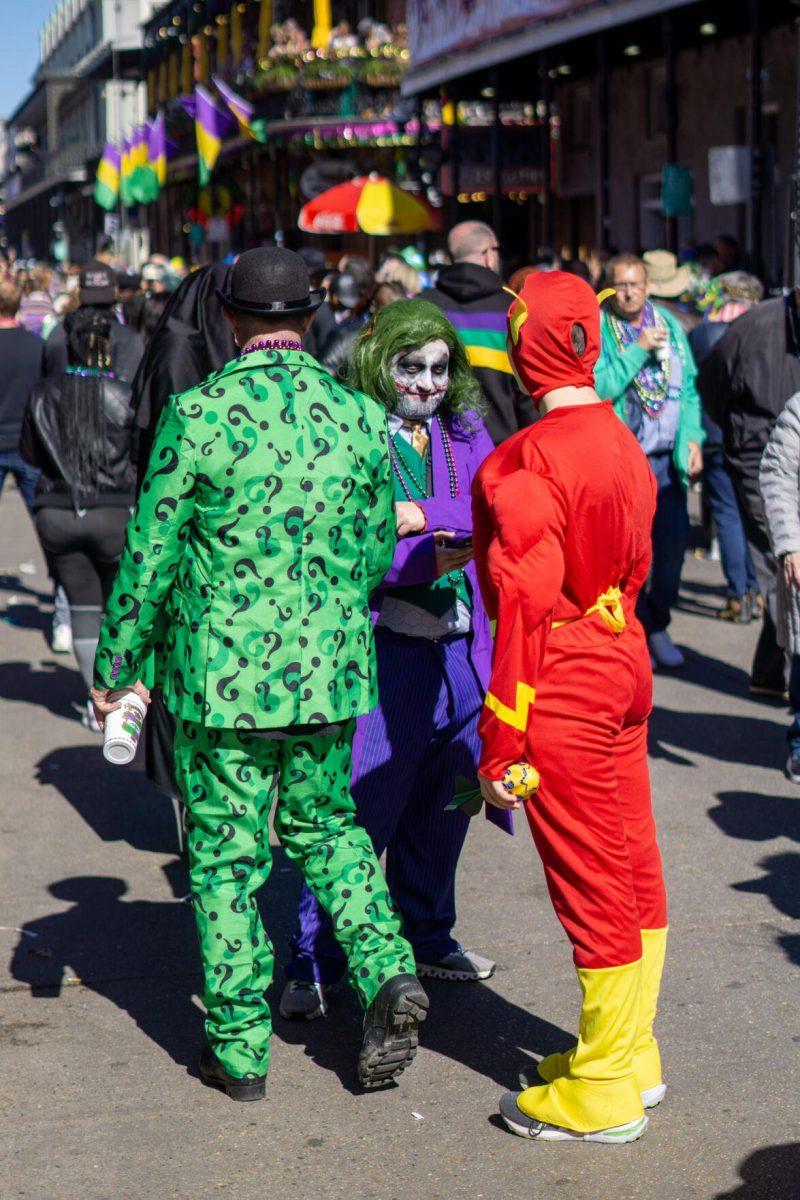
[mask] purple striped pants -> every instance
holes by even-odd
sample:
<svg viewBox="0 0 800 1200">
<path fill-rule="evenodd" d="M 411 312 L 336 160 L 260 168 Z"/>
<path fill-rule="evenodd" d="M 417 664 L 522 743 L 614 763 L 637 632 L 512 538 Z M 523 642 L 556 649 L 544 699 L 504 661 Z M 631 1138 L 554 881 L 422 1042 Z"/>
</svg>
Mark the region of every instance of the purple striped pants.
<svg viewBox="0 0 800 1200">
<path fill-rule="evenodd" d="M 419 962 L 434 963 L 459 947 L 451 932 L 456 920 L 454 885 L 457 863 L 470 820 L 461 809 L 446 811 L 445 806 L 467 786 L 477 786 L 477 765 L 480 749 L 477 724 L 485 693 L 471 661 L 469 635 L 438 641 L 411 639 L 377 630 L 376 641 L 380 706 L 358 721 L 354 747 L 353 795 L 359 824 L 369 833 L 379 857 L 386 850 L 386 876 L 389 890 L 402 915 L 405 933 Z M 292 941 L 291 958 L 285 969 L 287 977 L 333 984 L 344 971 L 345 959 L 333 935 L 330 920 L 305 886 L 300 897 L 298 929 Z"/>
</svg>

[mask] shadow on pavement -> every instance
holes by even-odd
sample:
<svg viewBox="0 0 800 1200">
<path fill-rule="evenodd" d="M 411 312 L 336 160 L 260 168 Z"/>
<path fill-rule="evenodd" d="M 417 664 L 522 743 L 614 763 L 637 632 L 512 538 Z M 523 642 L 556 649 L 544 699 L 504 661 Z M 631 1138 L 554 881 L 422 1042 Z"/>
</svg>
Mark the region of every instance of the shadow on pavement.
<svg viewBox="0 0 800 1200">
<path fill-rule="evenodd" d="M 729 695 L 742 698 L 749 697 L 749 683 L 750 677 L 747 671 L 705 654 L 690 646 L 684 646 L 686 662 L 684 667 L 674 676 L 681 681 L 711 690 L 716 694 Z M 774 710 L 775 705 L 770 702 L 769 707 Z"/>
<path fill-rule="evenodd" d="M 707 618 L 718 619 L 717 614 L 724 604 L 725 587 L 721 581 L 718 585 L 707 584 L 682 578 L 678 604 L 677 608 L 681 611 L 694 615 Z M 705 602 L 712 598 L 712 603 Z"/>
<path fill-rule="evenodd" d="M 136 849 L 164 853 L 179 853 L 178 837 L 171 800 L 155 788 L 139 769 L 123 768 L 107 763 L 100 751 L 100 738 L 95 746 L 75 746 L 58 748 L 45 755 L 36 766 L 36 777 L 41 786 L 51 786 L 57 789 L 102 841 L 124 841 Z"/>
<path fill-rule="evenodd" d="M 127 1013 L 144 1034 L 182 1065 L 194 1064 L 202 1038 L 202 1015 L 191 1001 L 191 994 L 201 986 L 193 915 L 189 905 L 176 902 L 124 901 L 128 886 L 121 878 L 82 876 L 54 882 L 48 890 L 57 900 L 70 902 L 71 908 L 26 923 L 9 966 L 13 978 L 30 985 L 32 997 L 51 998 L 61 996 L 64 982 L 73 979 Z"/>
<path fill-rule="evenodd" d="M 800 919 L 800 889 L 797 884 L 800 877 L 800 854 L 792 852 L 785 852 L 765 857 L 756 864 L 765 874 L 759 879 L 744 881 L 732 885 L 733 890 L 753 894 L 762 894 L 768 897 L 776 909 L 794 920 Z"/>
<path fill-rule="evenodd" d="M 708 815 L 721 831 L 728 836 L 743 840 L 766 841 L 785 836 L 800 843 L 800 797 L 778 796 L 742 791 L 726 791 L 717 794 L 718 805 L 709 809 Z"/>
<path fill-rule="evenodd" d="M 424 979 L 423 983 L 431 1002 L 428 1018 L 420 1028 L 420 1045 L 424 1050 L 444 1056 L 493 1081 L 503 1090 L 519 1089 L 521 1071 L 534 1078 L 536 1057 L 573 1045 L 576 1038 L 558 1026 L 507 1000 L 490 987 L 479 983 L 456 984 Z M 275 1035 L 285 1043 L 305 1046 L 305 1052 L 316 1064 L 338 1076 L 344 1088 L 354 1094 L 360 1094 L 361 1089 L 356 1081 L 355 1069 L 361 1033 L 361 1010 L 345 981 L 333 993 L 329 1015 L 323 1021 L 287 1021 L 279 1016 L 278 1003 L 284 980 L 278 979 L 271 996 Z M 577 1023 L 578 996 L 576 991 L 575 1002 Z"/>
<path fill-rule="evenodd" d="M 127 1013 L 141 1031 L 193 1075 L 203 1036 L 201 1011 L 191 1002 L 192 992 L 203 992 L 192 906 L 176 901 L 126 901 L 127 883 L 118 877 L 83 876 L 57 881 L 47 889 L 54 898 L 72 907 L 25 923 L 9 967 L 13 978 L 30 986 L 32 997 L 60 997 L 65 982 L 79 983 Z M 431 1002 L 430 1015 L 420 1031 L 424 1049 L 445 1056 L 494 1081 L 503 1089 L 520 1087 L 520 1069 L 533 1073 L 535 1055 L 543 1055 L 574 1042 L 567 1032 L 480 984 L 450 984 L 426 979 Z M 326 1020 L 291 1022 L 279 1018 L 278 1003 L 284 980 L 278 963 L 270 997 L 275 1035 L 286 1044 L 301 1045 L 317 1065 L 337 1075 L 345 1089 L 357 1094 L 356 1063 L 361 1037 L 361 1011 L 351 989 L 342 983 Z M 272 878 L 258 896 L 266 929 L 275 942 L 285 943 L 295 918 L 299 877 L 276 846 Z M 177 893 L 186 885 L 181 863 L 175 861 L 163 869 Z"/>
<path fill-rule="evenodd" d="M 785 757 L 785 731 L 778 720 L 716 713 L 702 713 L 678 711 L 655 707 L 650 720 L 650 753 L 652 757 L 664 759 L 677 765 L 695 765 L 678 752 L 683 751 L 717 759 L 724 762 L 779 769 Z"/>
<path fill-rule="evenodd" d="M 44 633 L 52 626 L 52 615 L 42 611 L 35 603 L 14 603 L 6 606 L 0 618 L 5 624 L 27 630 L 38 630 Z"/>
<path fill-rule="evenodd" d="M 791 1143 L 757 1149 L 739 1165 L 739 1174 L 743 1182 L 731 1191 L 717 1194 L 713 1200 L 796 1200 L 800 1186 L 800 1143 Z"/>
<path fill-rule="evenodd" d="M 80 676 L 70 656 L 69 666 L 51 661 L 44 661 L 40 668 L 33 669 L 29 661 L 7 661 L 0 663 L 0 699 L 33 704 L 43 708 L 56 716 L 76 720 L 80 719 L 74 705 L 86 705 L 86 692 Z"/>
<path fill-rule="evenodd" d="M 9 592 L 13 594 L 20 594 L 42 603 L 52 605 L 53 597 L 51 584 L 49 591 L 41 591 L 25 583 L 24 578 L 8 572 L 0 573 L 0 592 Z"/>
<path fill-rule="evenodd" d="M 719 804 L 709 810 L 709 817 L 724 834 L 733 838 L 761 842 L 783 837 L 800 842 L 800 802 L 794 797 L 771 796 L 749 792 L 723 792 L 718 794 Z M 800 878 L 800 853 L 787 851 L 765 857 L 756 864 L 765 873 L 758 879 L 743 881 L 732 885 L 733 890 L 766 896 L 777 910 L 795 920 L 800 919 L 800 890 L 797 883 Z M 792 964 L 800 965 L 800 935 L 783 934 L 775 938 Z"/>
</svg>

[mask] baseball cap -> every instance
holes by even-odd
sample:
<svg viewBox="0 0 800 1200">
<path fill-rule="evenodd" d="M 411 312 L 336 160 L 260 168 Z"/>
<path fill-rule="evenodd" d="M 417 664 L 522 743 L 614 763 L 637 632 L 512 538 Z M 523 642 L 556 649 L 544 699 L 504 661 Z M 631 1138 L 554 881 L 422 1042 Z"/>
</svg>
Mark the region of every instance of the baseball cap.
<svg viewBox="0 0 800 1200">
<path fill-rule="evenodd" d="M 81 268 L 79 279 L 79 302 L 81 306 L 106 305 L 113 305 L 116 300 L 116 285 L 115 272 L 107 265 L 98 261 L 92 261 Z"/>
</svg>

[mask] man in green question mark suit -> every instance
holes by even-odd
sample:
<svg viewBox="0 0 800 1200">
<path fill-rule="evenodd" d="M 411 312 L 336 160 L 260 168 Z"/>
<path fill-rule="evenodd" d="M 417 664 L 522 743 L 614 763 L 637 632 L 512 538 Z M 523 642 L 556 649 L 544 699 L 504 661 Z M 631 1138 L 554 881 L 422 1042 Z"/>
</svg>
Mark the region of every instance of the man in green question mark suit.
<svg viewBox="0 0 800 1200">
<path fill-rule="evenodd" d="M 98 645 L 94 702 L 100 723 L 115 704 L 111 689 L 134 688 L 148 698 L 140 679 L 143 658 L 157 647 L 164 701 L 177 718 L 176 771 L 185 804 L 192 889 L 205 976 L 207 1044 L 199 1059 L 202 1079 L 241 1101 L 263 1097 L 271 1027 L 265 992 L 272 978 L 273 949 L 260 923 L 255 896 L 270 872 L 268 817 L 277 776 L 276 835 L 333 921 L 347 960 L 350 979 L 367 1011 L 358 1077 L 369 1088 L 388 1081 L 412 1060 L 428 1003 L 368 835 L 355 823 L 350 787 L 351 749 L 355 720 L 378 702 L 369 597 L 392 561 L 396 535 L 385 411 L 374 401 L 335 381 L 299 345 L 323 294 L 310 292 L 307 269 L 298 255 L 275 248 L 243 253 L 220 300 L 242 353 L 199 387 L 171 399 L 160 423 Z"/>
</svg>

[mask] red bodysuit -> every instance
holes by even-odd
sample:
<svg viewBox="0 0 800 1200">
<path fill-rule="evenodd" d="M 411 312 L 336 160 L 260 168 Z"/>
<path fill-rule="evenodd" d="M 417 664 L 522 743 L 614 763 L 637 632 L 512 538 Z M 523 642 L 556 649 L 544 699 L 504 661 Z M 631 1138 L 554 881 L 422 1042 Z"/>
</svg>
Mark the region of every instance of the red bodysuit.
<svg viewBox="0 0 800 1200">
<path fill-rule="evenodd" d="M 652 1034 L 666 935 L 666 900 L 652 812 L 647 757 L 647 720 L 651 709 L 652 673 L 644 631 L 635 616 L 636 597 L 648 575 L 656 486 L 644 453 L 608 402 L 557 408 L 497 448 L 480 469 L 473 488 L 475 559 L 486 608 L 497 623 L 493 673 L 479 729 L 483 738 L 482 775 L 499 781 L 508 766 L 523 759 L 537 767 L 541 777 L 540 790 L 524 804 L 555 909 L 572 943 L 584 1000 L 578 1044 L 573 1051 L 544 1060 L 540 1070 L 548 1086 L 527 1089 L 516 1102 L 529 1117 L 579 1131 L 599 1130 L 642 1119 L 642 1103 L 664 1094 L 658 1049 Z M 586 354 L 577 364 L 591 379 L 598 312 L 596 298 L 582 281 L 549 275 L 529 277 L 522 298 L 530 312 L 542 311 L 542 288 L 560 287 L 560 301 L 578 283 L 576 320 L 590 329 Z M 515 366 L 527 385 L 532 367 L 525 360 L 526 334 L 543 347 L 536 316 L 522 322 Z M 586 386 L 585 376 L 573 379 L 561 364 L 563 385 Z"/>
</svg>

